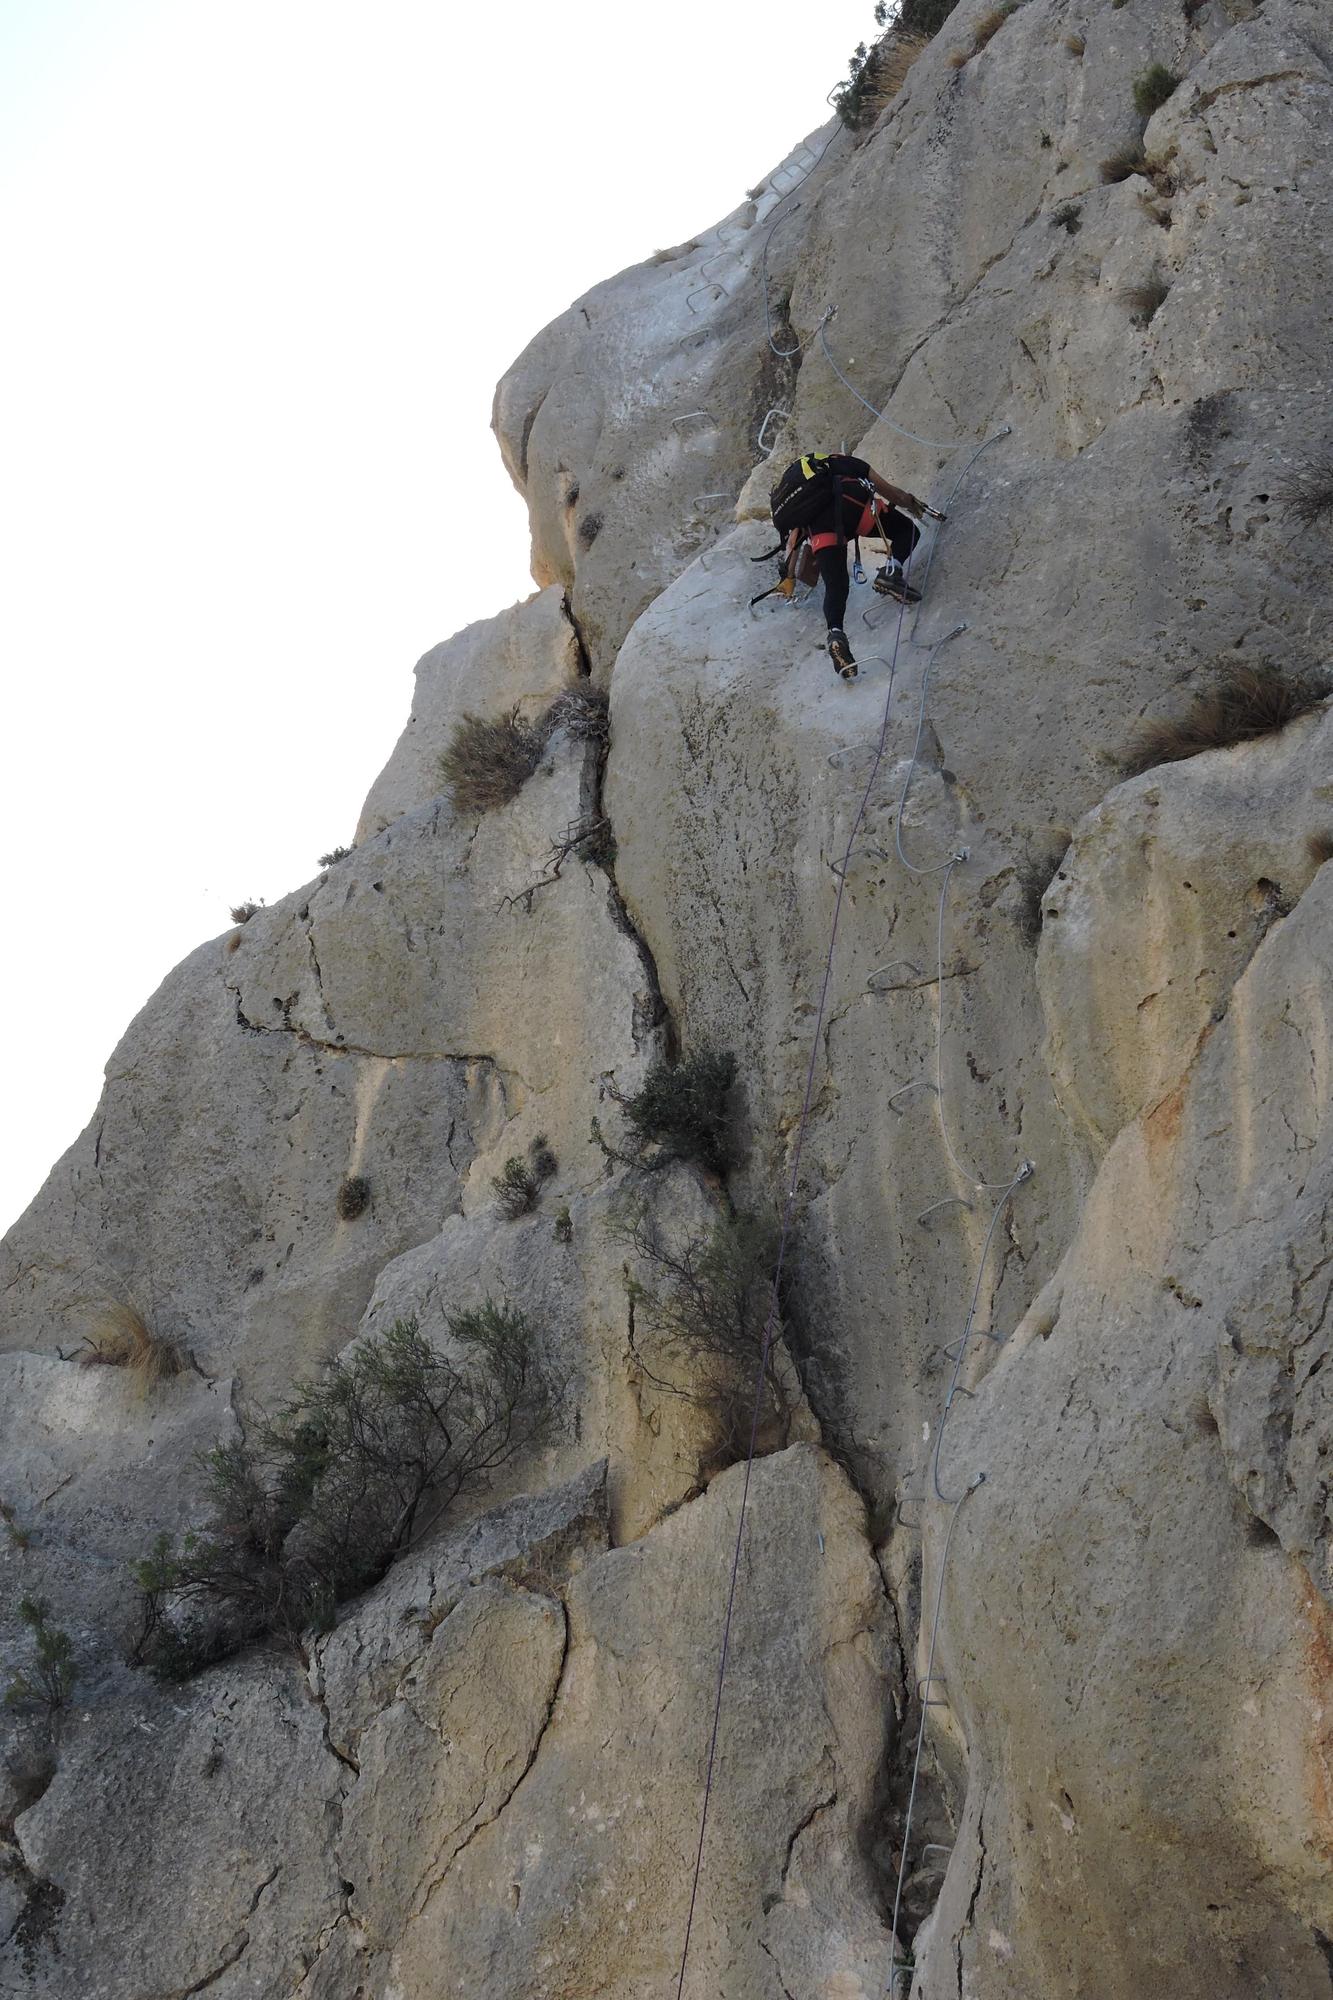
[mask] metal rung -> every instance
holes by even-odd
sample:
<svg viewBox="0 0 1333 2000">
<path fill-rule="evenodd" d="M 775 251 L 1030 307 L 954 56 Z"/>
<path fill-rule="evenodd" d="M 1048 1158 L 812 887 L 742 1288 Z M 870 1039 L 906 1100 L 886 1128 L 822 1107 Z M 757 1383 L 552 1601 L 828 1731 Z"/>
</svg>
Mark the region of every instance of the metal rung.
<svg viewBox="0 0 1333 2000">
<path fill-rule="evenodd" d="M 725 247 L 708 255 L 700 264 L 698 268 L 700 277 L 707 282 L 717 282 L 708 279 L 707 274 L 708 265 L 725 257 L 738 254 L 733 250 Z"/>
<path fill-rule="evenodd" d="M 918 1678 L 916 1685 L 917 1698 L 923 1707 L 936 1706 L 948 1706 L 947 1701 L 939 1697 L 933 1697 L 923 1691 L 935 1682 L 945 1686 L 944 1676 L 929 1674 Z"/>
<path fill-rule="evenodd" d="M 716 421 L 707 410 L 697 410 L 676 416 L 671 419 L 672 426 L 678 427 L 700 419 L 712 426 L 716 427 Z"/>
<path fill-rule="evenodd" d="M 955 1397 L 961 1396 L 971 1399 L 975 1399 L 975 1392 L 956 1382 L 951 1388 L 945 1401 L 944 1413 L 946 1416 Z"/>
<path fill-rule="evenodd" d="M 685 296 L 687 308 L 693 315 L 698 316 L 698 310 L 692 306 L 692 299 L 708 292 L 730 297 L 725 287 L 716 281 L 710 281 L 706 284 L 696 288 Z"/>
<path fill-rule="evenodd" d="M 935 1843 L 926 1843 L 921 1850 L 922 1859 L 931 1852 L 950 1854 L 955 1850 L 953 1844 Z"/>
<path fill-rule="evenodd" d="M 783 406 L 772 406 L 765 415 L 758 434 L 757 449 L 766 456 L 770 456 L 776 448 L 778 440 L 775 438 L 772 444 L 765 444 L 765 436 L 769 425 L 774 417 L 779 417 L 784 421 L 790 421 L 790 412 Z"/>
<path fill-rule="evenodd" d="M 830 768 L 839 772 L 857 762 L 866 763 L 872 762 L 875 754 L 875 746 L 869 743 L 849 745 L 828 755 L 827 762 Z"/>
<path fill-rule="evenodd" d="M 884 862 L 889 860 L 888 853 L 875 846 L 867 846 L 863 848 L 853 849 L 851 853 L 842 860 L 830 863 L 831 870 L 839 877 L 844 877 L 845 868 L 853 861 L 864 858 Z"/>
<path fill-rule="evenodd" d="M 695 495 L 691 497 L 691 506 L 701 507 L 707 504 L 731 500 L 732 496 L 726 492 L 714 492 Z"/>
<path fill-rule="evenodd" d="M 924 1078 L 918 1078 L 894 1091 L 887 1100 L 888 1107 L 900 1116 L 904 1114 L 897 1109 L 897 1100 L 916 1090 L 921 1089 L 933 1094 L 938 1094 L 938 1087 L 934 1082 Z"/>
<path fill-rule="evenodd" d="M 961 1197 L 955 1196 L 943 1197 L 931 1204 L 917 1216 L 918 1223 L 924 1225 L 929 1217 L 937 1211 L 948 1206 L 957 1205 L 970 1211 L 973 1204 Z"/>
<path fill-rule="evenodd" d="M 960 1359 L 962 1351 L 973 1336 L 990 1340 L 997 1345 L 1004 1345 L 1004 1337 L 984 1329 L 971 1328 L 969 1332 L 950 1343 L 941 1345 L 936 1349 L 954 1359 Z"/>
<path fill-rule="evenodd" d="M 892 984 L 885 986 L 877 986 L 875 982 L 898 967 L 904 967 L 911 973 L 919 977 L 922 969 L 914 962 L 904 958 L 887 962 L 867 976 L 866 983 L 867 990 L 874 992 L 898 989 Z M 908 1085 L 909 1089 L 915 1086 Z"/>
</svg>

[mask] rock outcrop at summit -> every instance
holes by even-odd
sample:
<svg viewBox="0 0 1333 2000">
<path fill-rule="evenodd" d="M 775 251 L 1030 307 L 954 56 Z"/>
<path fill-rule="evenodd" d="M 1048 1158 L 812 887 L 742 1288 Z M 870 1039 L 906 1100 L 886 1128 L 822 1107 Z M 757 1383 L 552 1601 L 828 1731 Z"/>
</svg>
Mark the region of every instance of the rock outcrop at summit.
<svg viewBox="0 0 1333 2000">
<path fill-rule="evenodd" d="M 1329 516 L 1302 524 L 1289 497 L 1333 452 L 1326 398 L 1333 225 L 1333 31 L 1318 0 L 1024 1 L 998 21 L 963 0 L 868 129 L 815 134 L 715 229 L 597 288 L 533 341 L 496 392 L 499 446 L 529 505 L 537 595 L 426 654 L 404 736 L 366 801 L 353 854 L 176 968 L 114 1052 L 97 1113 L 1 1250 L 5 1660 L 31 1658 L 16 1600 L 40 1595 L 74 1646 L 74 1698 L 50 1727 L 20 1704 L 4 1720 L 0 1992 L 24 2000 L 299 1994 L 310 2000 L 673 1995 L 685 1931 L 744 1449 L 648 1312 L 634 1220 L 695 1245 L 729 1211 L 770 1214 L 802 1148 L 782 1341 L 801 1383 L 787 1437 L 765 1433 L 753 1476 L 686 1991 L 738 2000 L 1127 2000 L 1152 1985 L 1182 2000 L 1318 2000 L 1333 1962 L 1333 1582 L 1328 1515 L 1333 719 L 1317 695 L 1284 729 L 1123 776 L 1141 719 L 1176 712 L 1228 662 L 1293 681 L 1329 670 Z M 560 1419 L 291 1656 L 257 1645 L 166 1689 L 129 1663 L 138 1611 L 128 1566 L 204 1513 L 196 1459 L 354 1343 L 408 1317 L 447 1348 L 451 1313 L 484 1297 L 520 1306 L 562 1394 Z M 854 688 L 829 673 L 817 601 L 751 609 L 774 465 L 842 441 L 949 512 L 918 558 L 919 610 L 853 590 Z M 733 1171 L 636 1166 L 621 1107 L 660 1060 L 713 1045 L 739 1057 Z M 464 713 L 540 721 L 558 695 L 594 684 L 610 691 L 610 746 L 555 726 L 513 803 L 468 817 L 445 794 L 438 763 Z M 141 1391 L 121 1368 L 82 1365 L 101 1314 L 129 1306 L 180 1351 L 182 1371 Z M 506 1219 L 491 1184 L 540 1139 L 556 1166 L 532 1212 Z M 1155 63 L 1171 74 L 1145 127 L 1132 86 Z"/>
</svg>

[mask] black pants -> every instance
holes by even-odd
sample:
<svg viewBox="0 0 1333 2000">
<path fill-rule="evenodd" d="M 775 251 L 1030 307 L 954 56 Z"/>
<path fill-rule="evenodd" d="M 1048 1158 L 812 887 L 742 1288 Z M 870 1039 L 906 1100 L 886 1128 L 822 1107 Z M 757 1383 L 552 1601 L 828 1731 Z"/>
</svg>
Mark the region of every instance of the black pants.
<svg viewBox="0 0 1333 2000">
<path fill-rule="evenodd" d="M 824 591 L 823 608 L 829 630 L 842 629 L 850 588 L 847 557 L 847 544 L 827 546 L 814 553 Z M 887 530 L 890 550 L 899 563 L 905 566 L 920 540 L 920 529 L 902 513 L 885 507 L 881 518 Z M 821 527 L 816 527 L 815 532 L 825 532 Z"/>
</svg>

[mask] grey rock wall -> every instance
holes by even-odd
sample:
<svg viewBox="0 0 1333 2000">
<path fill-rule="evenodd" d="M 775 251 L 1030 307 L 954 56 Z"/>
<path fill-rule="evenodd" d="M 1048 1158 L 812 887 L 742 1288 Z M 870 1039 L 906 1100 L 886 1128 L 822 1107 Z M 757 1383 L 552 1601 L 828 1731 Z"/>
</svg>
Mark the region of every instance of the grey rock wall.
<svg viewBox="0 0 1333 2000">
<path fill-rule="evenodd" d="M 1328 450 L 1333 35 L 1317 2 L 1027 0 L 972 54 L 981 7 L 964 0 L 868 134 L 817 133 L 717 228 L 597 288 L 533 341 L 496 392 L 496 434 L 529 507 L 538 595 L 425 655 L 405 734 L 367 799 L 352 856 L 172 972 L 113 1054 L 97 1114 L 0 1251 L 2 1654 L 25 1660 L 18 1595 L 44 1593 L 73 1642 L 80 1680 L 56 1728 L 11 1709 L 0 1745 L 0 1991 L 19 2000 L 301 1993 L 308 2000 L 675 1993 L 742 1475 L 637 1308 L 624 1202 L 688 1238 L 734 1204 L 771 1210 L 790 1176 L 813 1049 L 785 1339 L 804 1386 L 790 1441 L 756 1462 L 687 1992 L 744 2000 L 879 2000 L 891 1983 L 895 1889 L 915 2000 L 1323 1995 L 1332 1951 L 1327 1350 L 1333 725 L 1321 704 L 1280 733 L 1123 778 L 1119 760 L 1143 717 L 1179 711 L 1222 661 L 1328 669 L 1329 526 L 1294 521 L 1282 492 Z M 166 1691 L 129 1666 L 135 1557 L 200 1516 L 197 1455 L 357 1338 L 410 1313 L 442 1340 L 450 1311 L 486 1295 L 520 1302 L 567 1390 L 562 1423 L 292 1658 L 259 1648 Z M 920 554 L 918 615 L 854 590 L 855 688 L 829 673 L 817 602 L 750 609 L 774 464 L 843 441 L 950 512 Z M 711 1041 L 738 1054 L 740 1167 L 726 1187 L 684 1165 L 645 1179 L 597 1146 L 655 1057 Z M 443 797 L 437 760 L 463 713 L 535 715 L 589 672 L 611 691 L 610 755 L 558 733 L 514 804 L 470 820 Z M 80 1346 L 116 1304 L 177 1341 L 187 1366 L 145 1393 Z M 502 1219 L 491 1178 L 540 1133 L 559 1165 L 533 1214 Z M 1140 136 L 1131 85 L 1154 60 L 1182 79 L 1143 131 L 1144 170 L 1107 184 L 1100 162 Z M 552 843 L 589 812 L 610 817 L 615 858 L 550 867 Z M 369 1180 L 367 1211 L 338 1217 L 345 1176 Z M 930 1697 L 910 1828 L 906 1816 L 923 1694 Z"/>
</svg>

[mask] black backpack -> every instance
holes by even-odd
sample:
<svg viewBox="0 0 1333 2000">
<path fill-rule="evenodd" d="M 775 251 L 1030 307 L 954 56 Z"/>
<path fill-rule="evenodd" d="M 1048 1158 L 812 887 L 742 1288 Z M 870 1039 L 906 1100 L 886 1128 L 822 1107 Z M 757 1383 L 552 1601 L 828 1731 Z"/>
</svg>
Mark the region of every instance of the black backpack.
<svg viewBox="0 0 1333 2000">
<path fill-rule="evenodd" d="M 807 526 L 821 515 L 837 511 L 838 483 L 827 454 L 808 454 L 789 465 L 771 492 L 771 513 L 775 528 L 785 538 L 791 529 Z"/>
<path fill-rule="evenodd" d="M 771 512 L 774 525 L 782 538 L 776 547 L 750 560 L 758 562 L 783 554 L 787 535 L 793 529 L 807 527 L 822 516 L 832 516 L 841 542 L 843 538 L 842 480 L 833 470 L 829 454 L 805 454 L 784 471 L 771 493 Z M 785 560 L 779 567 L 779 584 L 749 600 L 751 607 L 777 591 L 790 596 L 791 585 Z"/>
</svg>

